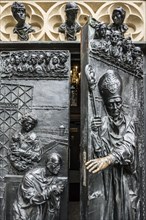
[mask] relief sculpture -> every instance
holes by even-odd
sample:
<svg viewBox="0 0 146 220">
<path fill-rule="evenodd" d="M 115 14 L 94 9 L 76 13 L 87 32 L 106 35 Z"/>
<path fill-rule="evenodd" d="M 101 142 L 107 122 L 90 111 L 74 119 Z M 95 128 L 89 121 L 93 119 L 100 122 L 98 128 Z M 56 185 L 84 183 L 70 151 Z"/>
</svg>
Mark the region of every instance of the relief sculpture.
<svg viewBox="0 0 146 220">
<path fill-rule="evenodd" d="M 36 115 L 35 115 L 31 113 L 27 113 L 21 117 L 21 130 L 17 132 L 12 136 L 12 140 L 10 146 L 10 148 L 9 159 L 12 165 L 17 171 L 21 172 L 26 171 L 32 167 L 33 165 L 38 163 L 41 159 L 42 147 L 40 141 L 35 133 L 32 131 L 37 124 L 37 120 Z"/>
<path fill-rule="evenodd" d="M 68 50 L 44 50 L 40 43 L 35 43 L 35 50 L 29 50 L 29 43 L 25 43 L 26 48 L 23 50 L 19 49 L 25 44 L 16 42 L 9 50 L 8 44 L 6 49 L 2 50 L 0 54 L 1 67 L 1 72 L 0 103 L 1 107 L 0 122 L 1 131 L 0 140 L 0 199 L 0 220 L 68 220 L 68 164 L 69 112 L 69 84 L 70 54 Z"/>
<path fill-rule="evenodd" d="M 97 173 L 102 176 L 102 180 L 97 197 L 102 197 L 102 203 L 101 200 L 98 204 L 99 211 L 98 215 L 98 219 L 111 220 L 137 220 L 135 213 L 139 211 L 138 208 L 139 200 L 134 188 L 133 191 L 129 188 L 128 179 L 128 174 L 132 175 L 136 172 L 134 164 L 135 164 L 135 150 L 136 146 L 135 129 L 134 122 L 132 118 L 123 111 L 123 103 L 122 92 L 124 89 L 122 80 L 119 74 L 115 70 L 108 69 L 104 75 L 99 79 L 98 84 L 98 88 L 104 104 L 105 108 L 106 115 L 102 117 L 94 114 L 91 123 L 91 140 L 93 152 L 93 158 L 86 163 L 86 167 L 89 172 L 94 174 Z"/>
<path fill-rule="evenodd" d="M 65 184 L 64 180 L 62 180 L 58 178 L 58 174 L 60 170 L 62 162 L 62 158 L 59 154 L 54 152 L 48 156 L 45 167 L 42 167 L 34 168 L 27 172 L 26 173 L 23 178 L 22 181 L 19 186 L 16 200 L 14 201 L 13 208 L 13 220 L 59 220 L 59 216 L 60 204 L 61 194 L 64 190 Z"/>
<path fill-rule="evenodd" d="M 34 78 L 32 77 L 39 78 L 63 78 L 61 79 L 67 78 L 68 71 L 69 69 L 67 66 L 67 61 L 69 56 L 68 53 L 64 52 L 65 51 L 59 52 L 54 52 L 52 51 L 48 52 L 46 51 L 40 52 L 35 51 L 31 52 L 26 51 L 22 52 L 18 52 L 8 53 L 8 54 L 4 56 L 4 62 L 3 67 L 2 78 L 6 78 L 7 77 L 12 78 L 16 77 L 25 78 L 29 77 Z"/>
<path fill-rule="evenodd" d="M 132 42 L 131 37 L 124 38 L 124 34 L 128 29 L 127 25 L 123 23 L 126 15 L 126 13 L 122 7 L 119 7 L 115 9 L 114 8 L 112 16 L 113 22 L 112 24 L 108 24 L 101 22 L 95 20 L 95 19 L 91 18 L 89 25 L 94 29 L 94 36 L 92 40 L 91 38 L 90 45 L 90 53 L 94 55 L 98 56 L 108 61 L 108 60 L 112 61 L 115 65 L 120 67 L 132 73 L 133 71 L 133 75 L 138 76 L 136 77 L 142 78 L 143 70 L 143 54 L 140 48 L 141 47 L 136 47 Z"/>
</svg>

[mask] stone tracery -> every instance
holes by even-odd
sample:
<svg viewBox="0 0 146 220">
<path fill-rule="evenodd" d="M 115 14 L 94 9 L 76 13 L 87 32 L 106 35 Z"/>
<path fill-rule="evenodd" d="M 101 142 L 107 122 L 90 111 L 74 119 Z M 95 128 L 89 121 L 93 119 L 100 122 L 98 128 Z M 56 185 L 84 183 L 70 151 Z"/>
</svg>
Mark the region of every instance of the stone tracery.
<svg viewBox="0 0 146 220">
<path fill-rule="evenodd" d="M 126 34 L 127 38 L 129 36 L 135 41 L 144 41 L 146 38 L 145 28 L 146 19 L 144 15 L 144 9 L 146 5 L 146 2 L 142 1 L 129 2 L 125 1 L 120 2 L 106 1 L 95 2 L 91 1 L 92 2 L 86 1 L 77 1 L 78 6 L 79 8 L 79 12 L 77 17 L 77 21 L 83 26 L 86 22 L 89 16 L 91 16 L 97 20 L 102 21 L 106 23 L 111 23 L 112 19 L 110 15 L 114 7 L 122 6 L 126 10 L 126 14 L 125 23 L 128 25 L 129 29 Z M 30 41 L 49 41 L 64 40 L 64 35 L 58 32 L 58 28 L 65 20 L 65 14 L 64 9 L 67 1 L 61 1 L 57 2 L 53 1 L 42 1 L 38 0 L 34 2 L 28 0 L 22 1 L 26 7 L 27 15 L 26 21 L 32 24 L 32 26 L 35 30 L 35 32 L 30 34 Z M 13 32 L 12 30 L 15 25 L 15 21 L 12 17 L 11 12 L 11 8 L 12 2 L 8 1 L 4 1 L 0 3 L 1 15 L 0 19 L 1 29 L 0 40 L 5 41 L 16 41 L 17 37 Z M 77 34 L 77 40 L 80 40 L 80 34 Z"/>
</svg>

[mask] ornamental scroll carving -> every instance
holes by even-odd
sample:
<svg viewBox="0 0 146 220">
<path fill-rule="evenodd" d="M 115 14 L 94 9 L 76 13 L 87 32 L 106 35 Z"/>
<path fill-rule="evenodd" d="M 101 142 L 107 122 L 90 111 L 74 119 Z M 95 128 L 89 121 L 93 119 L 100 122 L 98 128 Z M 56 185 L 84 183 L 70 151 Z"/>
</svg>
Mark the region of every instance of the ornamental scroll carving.
<svg viewBox="0 0 146 220">
<path fill-rule="evenodd" d="M 44 52 L 46 51 L 40 52 L 34 51 L 32 52 L 25 51 L 21 52 L 15 52 L 4 54 L 3 57 L 4 62 L 3 63 L 3 69 L 1 77 L 4 78 L 6 77 L 11 78 L 19 77 L 20 78 L 28 78 L 26 77 L 33 78 L 58 78 L 62 79 L 67 78 L 67 74 L 69 69 L 66 63 L 68 59 L 69 55 L 69 54 L 63 51 L 61 52 L 52 52 L 54 51 Z"/>
<path fill-rule="evenodd" d="M 113 9 L 119 6 L 123 7 L 127 14 L 124 22 L 128 25 L 129 29 L 126 34 L 126 37 L 130 36 L 134 41 L 142 41 L 146 40 L 146 32 L 145 28 L 146 24 L 146 19 L 144 11 L 146 3 L 145 1 L 120 1 L 116 2 L 112 1 L 90 1 L 84 0 L 86 1 L 76 1 L 79 8 L 77 19 L 77 22 L 82 26 L 86 23 L 89 16 L 91 16 L 97 20 L 102 21 L 105 23 L 111 23 L 112 20 L 111 15 Z M 27 13 L 26 16 L 26 22 L 31 24 L 35 32 L 29 33 L 29 41 L 47 41 L 49 40 L 54 41 L 65 40 L 65 36 L 57 31 L 61 24 L 65 22 L 66 18 L 65 11 L 65 6 L 67 1 L 60 1 L 58 2 L 54 1 L 50 1 L 42 0 L 44 1 L 36 0 L 37 1 L 24 0 L 23 2 L 26 8 Z M 11 7 L 13 1 L 1 1 L 0 4 L 1 17 L 0 18 L 1 29 L 0 40 L 5 41 L 14 41 L 18 40 L 17 34 L 13 34 L 13 29 L 16 23 L 12 16 Z M 80 40 L 80 35 L 78 32 L 77 36 L 77 40 Z"/>
</svg>

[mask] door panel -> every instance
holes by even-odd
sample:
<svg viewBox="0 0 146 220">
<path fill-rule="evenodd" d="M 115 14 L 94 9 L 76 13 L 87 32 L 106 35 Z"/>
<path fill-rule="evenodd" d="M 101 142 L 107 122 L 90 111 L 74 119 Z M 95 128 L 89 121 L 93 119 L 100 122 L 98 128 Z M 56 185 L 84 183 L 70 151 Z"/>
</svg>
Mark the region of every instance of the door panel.
<svg viewBox="0 0 146 220">
<path fill-rule="evenodd" d="M 46 219 L 50 218 L 56 220 L 67 220 L 68 198 L 68 153 L 69 119 L 69 83 L 70 61 L 70 55 L 68 51 L 50 50 L 19 50 L 19 45 L 16 51 L 2 51 L 0 57 L 2 68 L 1 72 L 0 105 L 0 124 L 1 128 L 0 143 L 0 154 L 1 158 L 0 175 L 1 215 L 1 220 L 23 219 Z"/>
<path fill-rule="evenodd" d="M 97 31 L 94 25 L 96 22 L 93 18 L 83 29 L 82 40 L 82 60 L 81 101 L 81 153 L 82 157 L 81 166 L 81 219 L 84 220 L 137 220 L 145 219 L 145 215 L 143 211 L 144 207 L 144 201 L 145 187 L 143 183 L 145 178 L 144 175 L 144 156 L 145 151 L 144 146 L 144 97 L 142 71 L 140 66 L 138 72 L 131 67 L 125 62 L 113 56 L 113 52 L 105 48 L 102 50 L 100 47 L 104 40 L 95 36 Z M 92 171 L 96 173 L 89 172 L 92 167 Z M 100 27 L 100 22 L 96 25 Z M 121 54 L 121 58 L 126 54 Z M 87 165 L 84 164 L 88 161 Z"/>
</svg>

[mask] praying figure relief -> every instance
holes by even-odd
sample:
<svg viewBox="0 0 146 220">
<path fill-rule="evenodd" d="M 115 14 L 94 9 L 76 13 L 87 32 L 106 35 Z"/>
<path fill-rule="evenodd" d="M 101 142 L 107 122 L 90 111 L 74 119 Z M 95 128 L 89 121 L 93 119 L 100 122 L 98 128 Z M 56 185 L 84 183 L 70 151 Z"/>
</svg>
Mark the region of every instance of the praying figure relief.
<svg viewBox="0 0 146 220">
<path fill-rule="evenodd" d="M 57 153 L 52 153 L 48 156 L 45 167 L 40 167 L 32 169 L 25 174 L 19 186 L 16 200 L 14 201 L 13 208 L 13 220 L 59 220 L 60 201 L 61 197 L 61 193 L 63 192 L 65 184 L 64 180 L 58 178 L 57 176 L 60 170 L 62 162 L 62 160 L 61 156 Z"/>
<path fill-rule="evenodd" d="M 135 128 L 134 123 L 131 117 L 125 114 L 123 110 L 123 104 L 122 93 L 123 85 L 122 80 L 119 74 L 112 70 L 107 70 L 105 74 L 99 79 L 98 85 L 99 91 L 103 101 L 107 115 L 103 116 L 102 118 L 96 114 L 94 107 L 93 110 L 93 118 L 91 122 L 91 141 L 93 152 L 94 157 L 86 163 L 86 167 L 89 172 L 97 175 L 102 176 L 102 180 L 97 197 L 97 200 L 99 197 L 98 208 L 98 220 L 137 220 L 136 216 L 137 206 L 139 202 L 138 198 L 134 191 L 129 188 L 128 181 L 128 175 L 129 171 L 132 174 L 136 172 L 134 167 L 136 142 L 135 139 Z"/>
<path fill-rule="evenodd" d="M 81 27 L 76 21 L 77 14 L 79 9 L 77 4 L 73 2 L 69 2 L 67 3 L 66 4 L 65 11 L 66 15 L 66 19 L 65 23 L 61 24 L 59 28 L 59 32 L 65 34 L 65 39 L 68 41 L 75 41 L 76 39 L 76 33 L 80 32 L 81 28 Z"/>
<path fill-rule="evenodd" d="M 37 124 L 37 120 L 36 115 L 35 115 L 31 113 L 27 113 L 21 117 L 21 130 L 17 132 L 12 136 L 12 140 L 10 146 L 10 153 L 9 158 L 12 165 L 17 171 L 22 172 L 27 170 L 31 168 L 33 165 L 38 163 L 41 159 L 41 149 L 42 147 L 40 141 L 37 136 L 32 130 L 34 129 Z"/>
<path fill-rule="evenodd" d="M 14 2 L 11 7 L 12 13 L 17 22 L 17 23 L 13 31 L 15 33 L 18 35 L 18 39 L 22 41 L 26 41 L 29 40 L 29 33 L 34 32 L 34 30 L 31 26 L 30 24 L 26 24 L 25 19 L 26 21 L 26 9 L 24 5 L 24 4 L 18 2 Z"/>
</svg>

